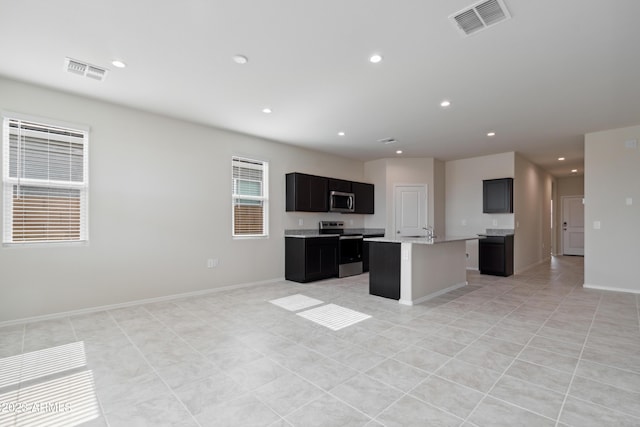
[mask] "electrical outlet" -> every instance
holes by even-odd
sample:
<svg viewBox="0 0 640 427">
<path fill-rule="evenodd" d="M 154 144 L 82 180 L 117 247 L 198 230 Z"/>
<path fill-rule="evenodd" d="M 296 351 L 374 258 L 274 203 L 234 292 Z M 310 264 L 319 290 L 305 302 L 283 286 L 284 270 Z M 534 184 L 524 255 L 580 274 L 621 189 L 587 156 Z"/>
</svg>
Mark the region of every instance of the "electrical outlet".
<svg viewBox="0 0 640 427">
<path fill-rule="evenodd" d="M 495 219 L 493 221 L 493 226 L 498 226 L 498 221 L 499 220 Z"/>
<path fill-rule="evenodd" d="M 299 218 L 298 221 L 298 226 L 303 226 L 304 222 L 302 218 Z"/>
<path fill-rule="evenodd" d="M 215 268 L 219 265 L 219 261 L 218 258 L 207 259 L 207 268 L 211 269 Z"/>
<path fill-rule="evenodd" d="M 467 224 L 467 223 L 466 219 L 462 219 L 461 224 L 462 226 L 466 226 Z"/>
</svg>

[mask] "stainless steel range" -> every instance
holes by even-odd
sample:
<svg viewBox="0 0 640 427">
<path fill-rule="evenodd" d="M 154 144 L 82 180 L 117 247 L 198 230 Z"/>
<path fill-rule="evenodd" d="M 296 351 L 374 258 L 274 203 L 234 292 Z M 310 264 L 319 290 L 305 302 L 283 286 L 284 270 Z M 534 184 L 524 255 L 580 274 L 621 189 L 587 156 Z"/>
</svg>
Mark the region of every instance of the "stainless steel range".
<svg viewBox="0 0 640 427">
<path fill-rule="evenodd" d="M 363 264 L 362 260 L 363 250 L 363 235 L 349 233 L 345 230 L 343 221 L 321 221 L 319 228 L 320 234 L 334 234 L 339 235 L 338 256 L 338 265 L 339 269 L 338 274 L 339 277 L 345 277 L 355 275 L 362 274 L 363 270 Z"/>
</svg>

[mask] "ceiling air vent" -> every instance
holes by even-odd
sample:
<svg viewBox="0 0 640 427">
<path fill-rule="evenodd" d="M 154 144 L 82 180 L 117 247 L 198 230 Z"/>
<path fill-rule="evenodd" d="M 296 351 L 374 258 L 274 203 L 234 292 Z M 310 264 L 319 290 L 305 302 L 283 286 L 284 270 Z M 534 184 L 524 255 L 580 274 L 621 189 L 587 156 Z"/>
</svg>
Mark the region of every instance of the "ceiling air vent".
<svg viewBox="0 0 640 427">
<path fill-rule="evenodd" d="M 470 35 L 510 18 L 511 17 L 503 1 L 501 0 L 489 0 L 477 3 L 469 7 L 450 16 L 450 18 L 458 30 L 465 36 Z"/>
<path fill-rule="evenodd" d="M 80 61 L 69 58 L 65 58 L 65 70 L 71 73 L 83 76 L 100 81 L 104 80 L 107 73 L 107 69 L 88 64 Z"/>
<path fill-rule="evenodd" d="M 380 143 L 381 143 L 386 145 L 395 143 L 397 142 L 395 138 L 389 137 L 385 138 L 383 138 L 376 141 Z"/>
</svg>

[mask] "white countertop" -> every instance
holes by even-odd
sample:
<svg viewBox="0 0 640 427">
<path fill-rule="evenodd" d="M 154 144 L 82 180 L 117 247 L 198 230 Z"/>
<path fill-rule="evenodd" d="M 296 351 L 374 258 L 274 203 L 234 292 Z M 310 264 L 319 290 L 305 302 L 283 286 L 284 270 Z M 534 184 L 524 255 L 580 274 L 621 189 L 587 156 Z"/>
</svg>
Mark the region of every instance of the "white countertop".
<svg viewBox="0 0 640 427">
<path fill-rule="evenodd" d="M 404 237 L 384 238 L 386 237 L 378 238 L 364 238 L 365 241 L 373 242 L 396 243 L 407 243 L 427 245 L 431 245 L 435 244 L 452 242 L 456 241 L 477 240 L 482 237 L 477 236 L 451 236 L 437 237 L 434 239 L 429 239 L 425 237 Z"/>
</svg>

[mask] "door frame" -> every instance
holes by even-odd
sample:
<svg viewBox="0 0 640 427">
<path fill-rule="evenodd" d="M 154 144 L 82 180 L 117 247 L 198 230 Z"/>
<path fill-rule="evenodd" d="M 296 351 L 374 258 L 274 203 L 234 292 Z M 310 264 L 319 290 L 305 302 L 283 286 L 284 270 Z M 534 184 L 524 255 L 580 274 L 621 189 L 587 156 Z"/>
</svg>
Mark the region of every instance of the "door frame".
<svg viewBox="0 0 640 427">
<path fill-rule="evenodd" d="M 398 187 L 420 187 L 424 189 L 425 193 L 424 211 L 424 215 L 425 225 L 429 225 L 429 197 L 428 184 L 424 183 L 394 183 L 393 186 L 393 190 L 392 217 L 392 221 L 391 226 L 392 236 L 397 236 L 397 230 L 396 205 L 396 192 Z"/>
<path fill-rule="evenodd" d="M 564 195 L 560 197 L 560 214 L 558 220 L 558 229 L 560 233 L 560 248 L 559 255 L 565 255 L 565 240 L 563 227 L 563 223 L 565 210 L 564 205 L 565 199 L 574 199 L 581 198 L 584 206 L 584 195 Z"/>
</svg>

